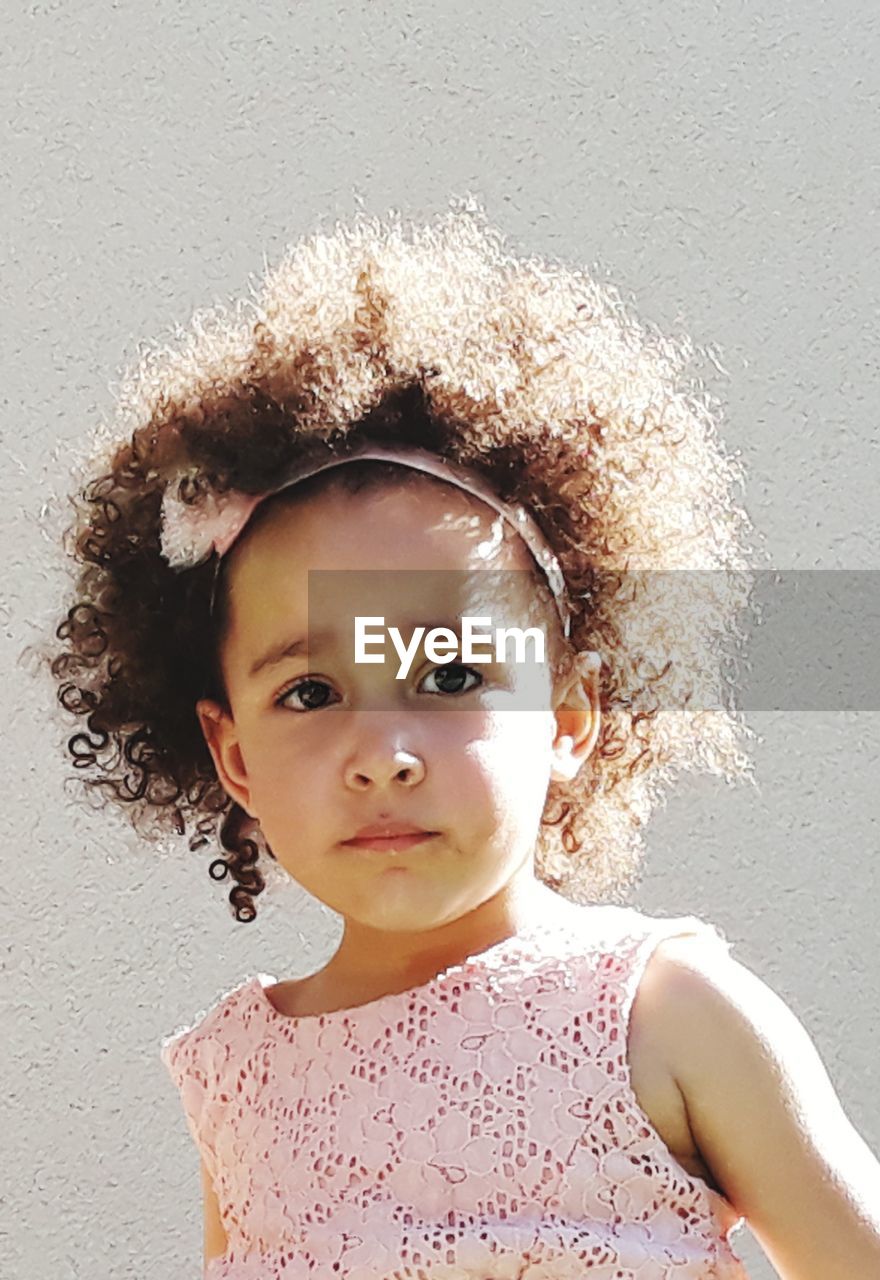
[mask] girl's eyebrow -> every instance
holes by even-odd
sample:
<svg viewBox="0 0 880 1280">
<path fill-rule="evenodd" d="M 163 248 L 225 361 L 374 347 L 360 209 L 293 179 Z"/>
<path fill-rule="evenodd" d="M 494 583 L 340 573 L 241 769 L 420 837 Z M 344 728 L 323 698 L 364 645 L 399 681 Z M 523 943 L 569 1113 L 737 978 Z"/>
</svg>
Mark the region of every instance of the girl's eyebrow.
<svg viewBox="0 0 880 1280">
<path fill-rule="evenodd" d="M 309 651 L 308 638 L 298 638 L 291 640 L 284 640 L 270 648 L 254 661 L 250 668 L 249 675 L 252 679 L 263 670 L 276 666 L 286 658 L 307 655 Z M 426 634 L 438 628 L 443 628 L 453 631 L 460 639 L 461 619 L 455 619 L 451 621 L 433 622 L 411 622 L 403 627 L 401 634 L 409 636 L 416 626 L 424 626 Z M 315 648 L 321 647 L 335 638 L 335 632 L 330 629 L 310 634 Z"/>
<path fill-rule="evenodd" d="M 251 679 L 263 670 L 277 665 L 286 658 L 308 653 L 308 642 L 306 637 L 292 640 L 284 640 L 270 648 L 254 661 L 250 668 L 249 674 Z M 329 634 L 324 632 L 313 636 L 314 642 L 324 644 Z"/>
</svg>

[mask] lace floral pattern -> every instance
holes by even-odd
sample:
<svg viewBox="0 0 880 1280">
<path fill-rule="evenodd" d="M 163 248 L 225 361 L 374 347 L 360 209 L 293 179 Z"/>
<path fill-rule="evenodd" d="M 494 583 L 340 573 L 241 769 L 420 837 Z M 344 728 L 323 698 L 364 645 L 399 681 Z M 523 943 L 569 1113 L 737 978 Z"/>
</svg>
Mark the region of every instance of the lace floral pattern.
<svg viewBox="0 0 880 1280">
<path fill-rule="evenodd" d="M 625 1046 L 629 1014 L 646 961 L 661 938 L 691 932 L 729 946 L 713 927 L 691 916 L 657 919 L 626 907 L 587 907 L 582 928 L 535 926 L 416 987 L 351 1009 L 294 1018 L 276 1011 L 265 990 L 270 975 L 249 977 L 162 1045 L 161 1057 L 179 1089 L 188 1128 L 214 1180 L 229 1246 L 206 1270 L 206 1280 L 302 1280 L 322 1276 L 359 1280 L 581 1280 L 587 1270 L 594 1280 L 738 1280 L 747 1276 L 727 1237 L 743 1222 L 725 1198 L 682 1168 L 642 1110 L 631 1086 Z"/>
</svg>

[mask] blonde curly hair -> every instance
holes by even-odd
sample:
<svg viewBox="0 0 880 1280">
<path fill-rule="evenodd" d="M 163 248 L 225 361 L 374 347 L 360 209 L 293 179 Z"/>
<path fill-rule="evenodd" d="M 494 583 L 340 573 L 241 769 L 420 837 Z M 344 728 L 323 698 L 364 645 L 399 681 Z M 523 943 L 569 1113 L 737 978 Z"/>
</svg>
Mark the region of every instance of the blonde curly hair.
<svg viewBox="0 0 880 1280">
<path fill-rule="evenodd" d="M 503 499 L 527 504 L 559 558 L 573 602 L 572 648 L 598 650 L 602 658 L 600 737 L 576 780 L 550 783 L 535 852 L 535 873 L 569 899 L 624 901 L 640 872 L 644 825 L 678 770 L 704 770 L 733 782 L 750 775 L 749 736 L 719 681 L 723 646 L 742 637 L 735 620 L 748 601 L 748 556 L 753 527 L 734 497 L 742 468 L 718 443 L 718 407 L 688 370 L 696 349 L 687 337 L 671 338 L 640 322 L 613 287 L 559 260 L 511 255 L 475 200 L 465 199 L 427 225 L 404 224 L 398 213 L 356 219 L 298 241 L 265 273 L 255 297 L 198 311 L 173 344 L 143 351 L 117 390 L 113 421 L 97 430 L 77 481 L 76 519 L 64 539 L 79 568 L 73 600 L 54 634 L 66 647 L 49 655 L 59 702 L 88 727 L 70 738 L 67 747 L 85 783 L 123 806 L 141 835 L 188 832 L 192 851 L 216 841 L 226 856 L 210 863 L 209 875 L 237 881 L 228 898 L 237 920 L 255 919 L 254 899 L 266 885 L 257 858 L 266 841 L 220 785 L 193 708 L 202 695 L 228 705 L 217 660 L 225 610 L 211 626 L 208 607 L 215 560 L 176 574 L 160 556 L 160 504 L 166 484 L 187 471 L 176 492 L 183 501 L 195 499 L 201 486 L 263 492 L 285 465 L 354 437 L 417 444 L 481 472 Z M 394 472 L 378 464 L 351 464 L 333 472 L 334 483 L 365 483 L 344 473 L 372 465 L 376 484 Z"/>
</svg>

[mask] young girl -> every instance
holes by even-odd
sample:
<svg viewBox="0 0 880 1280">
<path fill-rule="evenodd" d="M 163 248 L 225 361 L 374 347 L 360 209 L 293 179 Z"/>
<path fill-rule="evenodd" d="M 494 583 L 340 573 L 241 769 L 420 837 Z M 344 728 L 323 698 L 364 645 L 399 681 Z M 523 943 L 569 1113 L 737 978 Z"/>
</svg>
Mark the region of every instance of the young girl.
<svg viewBox="0 0 880 1280">
<path fill-rule="evenodd" d="M 145 835 L 191 829 L 190 849 L 222 846 L 209 874 L 232 877 L 235 918 L 253 921 L 266 857 L 343 918 L 342 943 L 324 969 L 293 981 L 251 974 L 161 1046 L 201 1159 L 208 1280 L 299 1280 L 303 1277 L 655 1280 L 746 1275 L 728 1237 L 745 1219 L 786 1280 L 868 1280 L 880 1275 L 880 1165 L 848 1121 L 807 1033 L 781 999 L 732 957 L 720 931 L 694 916 L 652 917 L 624 904 L 639 872 L 645 822 L 678 772 L 702 768 L 731 780 L 748 776 L 747 732 L 720 696 L 717 661 L 742 606 L 751 525 L 732 495 L 741 474 L 719 444 L 711 401 L 683 375 L 693 348 L 644 329 L 610 288 L 561 263 L 511 256 L 473 203 L 424 228 L 366 219 L 298 243 L 266 277 L 256 302 L 197 316 L 186 342 L 145 355 L 119 398 L 119 418 L 90 467 L 71 550 L 83 566 L 53 666 L 64 706 L 87 719 L 69 750 Z M 467 645 L 473 618 L 536 632 L 532 661 Z M 374 628 L 371 659 L 353 641 L 364 625 Z"/>
</svg>

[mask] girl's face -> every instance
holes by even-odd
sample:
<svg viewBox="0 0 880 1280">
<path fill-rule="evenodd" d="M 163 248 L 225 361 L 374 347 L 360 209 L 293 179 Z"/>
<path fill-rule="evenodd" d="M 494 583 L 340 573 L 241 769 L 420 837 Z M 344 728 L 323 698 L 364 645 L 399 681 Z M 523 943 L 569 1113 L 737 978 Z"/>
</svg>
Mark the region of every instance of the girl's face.
<svg viewBox="0 0 880 1280">
<path fill-rule="evenodd" d="M 492 625 L 543 626 L 550 641 L 556 614 L 535 615 L 536 569 L 527 547 L 490 508 L 453 486 L 416 476 L 408 486 L 389 485 L 354 495 L 330 487 L 293 503 L 278 503 L 229 556 L 230 626 L 221 658 L 232 715 L 207 699 L 196 707 L 221 780 L 229 795 L 257 820 L 277 860 L 307 891 L 361 929 L 420 932 L 447 923 L 499 896 L 534 885 L 533 853 L 550 777 L 572 777 L 594 744 L 598 728 L 597 667 L 554 682 L 549 643 L 544 663 L 492 662 L 465 664 L 460 651 L 432 662 L 420 646 L 404 678 L 394 643 L 369 646 L 384 662 L 356 662 L 354 618 L 383 617 L 409 646 L 415 626 L 455 625 L 462 616 L 492 616 Z M 350 843 L 365 826 L 395 822 L 431 834 L 406 848 L 367 848 Z M 312 577 L 310 598 L 309 570 L 346 570 L 346 575 Z M 504 582 L 491 598 L 497 609 L 487 606 L 486 583 Z M 495 549 L 488 568 L 515 572 L 485 574 L 487 549 Z M 411 572 L 376 574 L 376 569 Z"/>
</svg>

